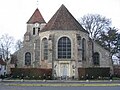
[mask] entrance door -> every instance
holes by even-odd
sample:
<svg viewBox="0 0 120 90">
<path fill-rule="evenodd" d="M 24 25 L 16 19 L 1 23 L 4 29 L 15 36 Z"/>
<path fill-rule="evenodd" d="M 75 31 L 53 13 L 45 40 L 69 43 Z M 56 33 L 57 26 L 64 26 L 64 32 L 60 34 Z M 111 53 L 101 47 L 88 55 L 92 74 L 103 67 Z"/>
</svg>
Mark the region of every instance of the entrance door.
<svg viewBox="0 0 120 90">
<path fill-rule="evenodd" d="M 69 69 L 68 64 L 61 64 L 61 79 L 67 79 L 67 78 L 69 75 Z"/>
</svg>

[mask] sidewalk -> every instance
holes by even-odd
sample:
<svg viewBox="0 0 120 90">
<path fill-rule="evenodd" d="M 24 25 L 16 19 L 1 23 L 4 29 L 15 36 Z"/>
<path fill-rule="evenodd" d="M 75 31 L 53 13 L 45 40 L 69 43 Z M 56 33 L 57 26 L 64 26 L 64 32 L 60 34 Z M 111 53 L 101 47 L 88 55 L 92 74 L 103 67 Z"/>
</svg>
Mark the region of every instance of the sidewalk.
<svg viewBox="0 0 120 90">
<path fill-rule="evenodd" d="M 4 80 L 6 79 L 2 80 L 0 78 L 0 82 L 34 82 L 47 83 L 120 83 L 120 80 L 22 80 L 24 79 L 20 80 Z"/>
<path fill-rule="evenodd" d="M 33 87 L 34 86 L 39 87 L 37 86 L 42 87 L 50 87 L 48 86 L 52 87 L 50 86 L 54 87 L 58 87 L 57 86 L 61 87 L 61 86 L 65 87 L 68 86 L 66 87 L 70 86 L 70 87 L 74 86 L 78 87 L 85 86 L 101 86 L 99 87 L 108 86 L 120 86 L 120 81 L 116 80 L 112 81 L 108 80 L 83 80 L 85 81 L 81 80 L 80 81 L 74 80 L 2 80 L 0 83 L 0 85 L 11 86 L 25 86 L 29 87 L 29 86 Z"/>
</svg>

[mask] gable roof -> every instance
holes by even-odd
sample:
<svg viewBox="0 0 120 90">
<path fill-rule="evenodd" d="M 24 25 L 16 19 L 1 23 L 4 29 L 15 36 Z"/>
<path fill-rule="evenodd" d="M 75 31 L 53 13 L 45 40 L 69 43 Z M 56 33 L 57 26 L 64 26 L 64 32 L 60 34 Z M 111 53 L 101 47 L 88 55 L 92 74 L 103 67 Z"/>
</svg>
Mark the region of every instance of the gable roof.
<svg viewBox="0 0 120 90">
<path fill-rule="evenodd" d="M 28 21 L 27 24 L 42 23 L 46 23 L 40 12 L 38 8 L 37 8 L 31 17 Z"/>
<path fill-rule="evenodd" d="M 72 15 L 64 5 L 62 4 L 61 6 L 49 21 L 46 25 L 41 31 L 52 30 L 80 30 L 86 32 L 88 31 L 84 30 L 84 29 L 79 23 Z"/>
</svg>

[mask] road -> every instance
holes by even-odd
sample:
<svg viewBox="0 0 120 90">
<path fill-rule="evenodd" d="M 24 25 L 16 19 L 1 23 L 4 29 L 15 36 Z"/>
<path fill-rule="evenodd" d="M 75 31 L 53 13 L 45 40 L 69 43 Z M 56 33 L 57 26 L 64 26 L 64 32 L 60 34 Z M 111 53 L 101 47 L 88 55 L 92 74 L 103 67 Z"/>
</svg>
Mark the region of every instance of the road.
<svg viewBox="0 0 120 90">
<path fill-rule="evenodd" d="M 23 81 L 25 82 L 17 81 L 4 81 L 0 82 L 0 90 L 120 90 L 120 83 L 119 81 L 115 82 L 106 81 L 102 82 L 89 82 L 83 81 L 85 82 L 81 82 L 73 81 L 75 82 L 61 81 L 45 81 L 47 82 L 43 81 Z"/>
<path fill-rule="evenodd" d="M 117 86 L 113 87 L 42 87 L 28 86 L 8 86 L 0 85 L 0 90 L 120 90 L 120 87 Z"/>
</svg>

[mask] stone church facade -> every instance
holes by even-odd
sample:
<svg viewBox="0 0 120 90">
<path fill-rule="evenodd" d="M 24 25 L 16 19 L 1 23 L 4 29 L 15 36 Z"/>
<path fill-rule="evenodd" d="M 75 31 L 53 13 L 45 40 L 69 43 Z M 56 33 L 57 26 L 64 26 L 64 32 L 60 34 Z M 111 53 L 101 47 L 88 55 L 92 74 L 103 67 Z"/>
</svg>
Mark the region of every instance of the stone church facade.
<svg viewBox="0 0 120 90">
<path fill-rule="evenodd" d="M 78 68 L 82 67 L 86 68 L 91 67 L 108 67 L 112 69 L 112 63 L 109 55 L 110 55 L 109 51 L 106 50 L 102 47 L 90 39 L 89 34 L 79 23 L 72 15 L 64 5 L 62 5 L 48 22 L 49 23 L 46 23 L 41 14 L 39 10 L 37 8 L 27 23 L 27 30 L 25 34 L 24 35 L 23 47 L 19 50 L 14 53 L 15 57 L 16 55 L 17 60 L 16 65 L 17 63 L 17 68 L 45 68 L 47 69 L 52 68 L 54 77 L 60 77 L 62 76 L 73 77 L 73 76 L 77 78 L 78 76 Z"/>
</svg>

